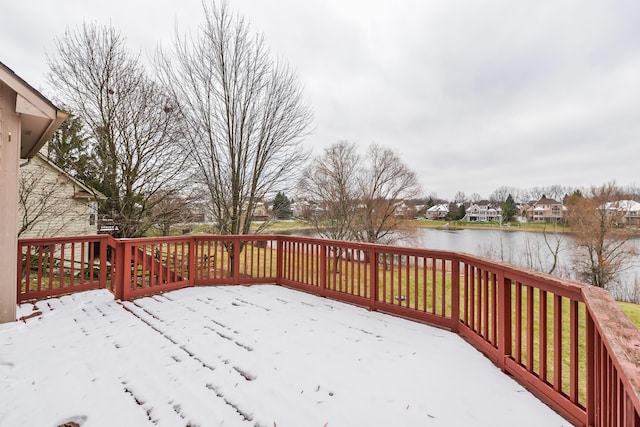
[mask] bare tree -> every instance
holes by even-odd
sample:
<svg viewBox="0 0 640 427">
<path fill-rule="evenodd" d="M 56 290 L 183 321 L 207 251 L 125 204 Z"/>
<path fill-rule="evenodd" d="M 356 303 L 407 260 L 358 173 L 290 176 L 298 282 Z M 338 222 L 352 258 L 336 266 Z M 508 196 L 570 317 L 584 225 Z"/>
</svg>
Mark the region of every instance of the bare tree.
<svg viewBox="0 0 640 427">
<path fill-rule="evenodd" d="M 564 233 L 551 232 L 545 227 L 542 234 L 543 240 L 541 243 L 538 239 L 531 239 L 525 236 L 525 248 L 523 252 L 523 262 L 516 263 L 533 270 L 546 272 L 548 274 L 554 274 L 562 276 L 563 275 L 558 273 L 560 262 L 560 256 L 565 246 Z"/>
<path fill-rule="evenodd" d="M 166 195 L 160 192 L 151 199 L 154 212 L 153 216 L 156 220 L 155 226 L 159 228 L 163 236 L 169 235 L 172 226 L 179 224 L 186 224 L 192 221 L 193 217 L 190 208 L 194 198 L 181 195 Z M 158 202 L 154 200 L 157 196 Z"/>
<path fill-rule="evenodd" d="M 470 202 L 475 203 L 476 203 L 482 200 L 482 198 L 480 194 L 478 193 L 472 193 L 472 194 L 469 199 Z"/>
<path fill-rule="evenodd" d="M 497 205 L 504 203 L 507 199 L 509 195 L 516 194 L 518 190 L 513 187 L 501 186 L 492 192 L 489 197 L 489 201 Z"/>
<path fill-rule="evenodd" d="M 50 72 L 47 79 L 63 104 L 69 106 L 88 127 L 100 174 L 98 187 L 108 198 L 102 207 L 102 212 L 113 216 L 124 237 L 139 237 L 157 221 L 151 215 L 158 210 L 153 208 L 163 200 L 159 195 L 173 196 L 179 192 L 184 182 L 180 179 L 183 173 L 183 156 L 179 144 L 182 129 L 177 104 L 161 87 L 148 78 L 138 56 L 132 55 L 126 48 L 124 39 L 114 28 L 85 24 L 75 30 L 67 30 L 62 38 L 57 40 L 57 56 L 49 59 Z"/>
<path fill-rule="evenodd" d="M 463 204 L 467 202 L 468 200 L 467 196 L 466 195 L 463 191 L 457 191 L 454 197 L 454 202 L 458 204 Z"/>
<path fill-rule="evenodd" d="M 415 176 L 393 151 L 376 145 L 371 145 L 365 158 L 360 156 L 354 143 L 342 141 L 326 149 L 323 155 L 316 158 L 299 184 L 301 192 L 319 204 L 312 221 L 321 235 L 334 239 L 362 241 L 376 243 L 392 243 L 401 238 L 411 237 L 416 229 L 404 217 L 401 207 L 405 199 L 415 198 L 419 193 L 419 186 Z"/>
<path fill-rule="evenodd" d="M 516 200 L 529 201 L 534 200 L 538 200 L 544 196 L 556 200 L 562 201 L 566 196 L 575 192 L 576 188 L 567 186 L 556 185 L 554 185 L 539 187 L 534 187 L 520 192 L 515 189 L 513 194 Z M 519 196 L 515 195 L 519 194 Z"/>
<path fill-rule="evenodd" d="M 355 144 L 346 141 L 342 141 L 325 149 L 323 155 L 315 158 L 304 174 L 299 183 L 300 192 L 315 203 L 307 216 L 315 227 L 318 234 L 326 238 L 338 240 L 351 240 L 358 200 L 358 181 L 356 173 L 359 166 L 360 160 Z"/>
<path fill-rule="evenodd" d="M 559 265 L 559 257 L 563 247 L 564 235 L 561 233 L 554 232 L 550 235 L 545 227 L 543 231 L 543 234 L 545 245 L 548 251 L 548 254 L 551 258 L 551 263 L 546 271 L 549 274 L 554 274 Z"/>
<path fill-rule="evenodd" d="M 416 197 L 421 190 L 414 172 L 407 167 L 393 150 L 373 144 L 369 148 L 358 178 L 358 195 L 359 203 L 356 210 L 356 221 L 353 230 L 354 240 L 372 243 L 394 243 L 401 238 L 407 239 L 414 236 L 416 228 L 412 222 L 406 220 L 402 207 L 405 200 Z"/>
<path fill-rule="evenodd" d="M 630 184 L 625 187 L 624 191 L 628 198 L 632 200 L 639 201 L 640 203 L 640 188 L 638 185 L 634 184 Z"/>
<path fill-rule="evenodd" d="M 221 234 L 249 234 L 254 210 L 267 192 L 286 187 L 307 157 L 301 146 L 302 138 L 307 134 L 311 124 L 311 110 L 303 100 L 301 87 L 293 70 L 285 64 L 272 60 L 261 35 L 253 35 L 244 19 L 230 12 L 226 2 L 210 7 L 203 4 L 205 21 L 196 34 L 177 36 L 171 53 L 159 53 L 156 60 L 160 79 L 172 88 L 173 96 L 177 99 L 190 131 L 186 148 L 197 170 L 198 178 L 206 187 L 214 220 Z"/>
<path fill-rule="evenodd" d="M 576 194 L 569 197 L 567 203 L 569 210 L 569 222 L 576 241 L 576 249 L 573 259 L 573 267 L 578 278 L 592 285 L 605 288 L 614 283 L 620 273 L 629 268 L 630 262 L 636 254 L 633 246 L 628 243 L 633 236 L 632 231 L 621 227 L 624 222 L 622 210 L 616 209 L 616 204 L 621 198 L 621 191 L 613 182 L 596 187 L 592 187 L 586 198 Z"/>
</svg>

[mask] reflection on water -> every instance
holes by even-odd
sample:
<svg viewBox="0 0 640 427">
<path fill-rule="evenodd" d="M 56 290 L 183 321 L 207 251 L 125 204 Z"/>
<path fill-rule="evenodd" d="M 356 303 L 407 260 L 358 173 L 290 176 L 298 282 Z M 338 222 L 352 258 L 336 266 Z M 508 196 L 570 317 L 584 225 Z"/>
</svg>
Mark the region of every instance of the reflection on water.
<svg viewBox="0 0 640 427">
<path fill-rule="evenodd" d="M 474 255 L 519 266 L 525 268 L 554 274 L 561 277 L 575 279 L 575 275 L 571 272 L 571 258 L 574 246 L 574 239 L 570 234 L 549 232 L 549 233 L 491 229 L 493 230 L 463 229 L 454 230 L 432 229 L 421 229 L 422 239 L 419 244 L 425 248 L 463 252 Z M 633 289 L 636 282 L 640 283 L 640 257 L 636 256 L 626 270 L 620 274 L 620 282 L 619 289 L 614 293 L 621 299 L 629 299 L 629 294 Z M 640 238 L 634 238 L 630 242 L 640 251 Z"/>
<path fill-rule="evenodd" d="M 318 237 L 317 233 L 316 233 L 315 229 L 311 228 L 299 228 L 295 229 L 278 230 L 273 234 L 282 235 L 289 235 L 305 237 Z"/>
<path fill-rule="evenodd" d="M 553 259 L 551 248 L 560 255 L 560 258 L 565 258 L 572 241 L 570 235 L 558 233 L 548 233 L 545 241 L 545 235 L 540 233 L 520 231 L 463 229 L 452 230 L 430 229 L 421 229 L 421 236 L 420 247 L 462 252 L 528 268 L 540 267 L 544 270 L 551 267 Z M 531 264 L 535 260 L 537 265 Z"/>
</svg>

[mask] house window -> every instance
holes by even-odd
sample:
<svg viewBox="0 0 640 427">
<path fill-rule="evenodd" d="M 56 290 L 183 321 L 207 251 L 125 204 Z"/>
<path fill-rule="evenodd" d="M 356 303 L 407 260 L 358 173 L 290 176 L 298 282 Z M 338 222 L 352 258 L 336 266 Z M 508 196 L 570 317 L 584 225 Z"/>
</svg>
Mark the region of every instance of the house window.
<svg viewBox="0 0 640 427">
<path fill-rule="evenodd" d="M 94 201 L 90 202 L 89 203 L 89 225 L 92 226 L 96 225 L 97 211 L 97 203 Z"/>
</svg>

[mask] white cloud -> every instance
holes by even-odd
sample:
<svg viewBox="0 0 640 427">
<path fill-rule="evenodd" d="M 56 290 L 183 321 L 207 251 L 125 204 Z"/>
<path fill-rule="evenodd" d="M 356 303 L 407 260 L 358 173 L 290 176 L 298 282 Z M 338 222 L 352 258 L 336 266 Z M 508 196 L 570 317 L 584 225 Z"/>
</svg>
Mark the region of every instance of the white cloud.
<svg viewBox="0 0 640 427">
<path fill-rule="evenodd" d="M 512 2 L 508 0 L 427 2 L 412 0 L 341 1 L 233 0 L 231 6 L 246 16 L 255 31 L 263 32 L 275 56 L 286 60 L 297 70 L 316 115 L 316 131 L 306 142 L 319 153 L 321 148 L 345 138 L 365 145 L 374 142 L 394 147 L 420 176 L 427 192 L 451 198 L 457 190 L 487 195 L 501 185 L 528 187 L 550 184 L 581 185 L 599 184 L 614 179 L 621 184 L 637 182 L 636 147 L 640 131 L 637 113 L 640 109 L 640 30 L 635 19 L 640 15 L 640 3 L 624 0 L 586 3 L 572 0 Z M 105 3 L 70 0 L 62 10 L 51 2 L 36 0 L 5 5 L 6 22 L 0 29 L 0 41 L 4 48 L 2 61 L 38 88 L 44 87 L 42 76 L 47 70 L 44 49 L 53 54 L 53 41 L 68 26 L 80 25 L 84 19 L 114 25 L 128 38 L 132 48 L 151 52 L 160 42 L 171 42 L 176 22 L 181 30 L 195 29 L 202 17 L 200 0 L 144 2 L 117 0 Z"/>
</svg>

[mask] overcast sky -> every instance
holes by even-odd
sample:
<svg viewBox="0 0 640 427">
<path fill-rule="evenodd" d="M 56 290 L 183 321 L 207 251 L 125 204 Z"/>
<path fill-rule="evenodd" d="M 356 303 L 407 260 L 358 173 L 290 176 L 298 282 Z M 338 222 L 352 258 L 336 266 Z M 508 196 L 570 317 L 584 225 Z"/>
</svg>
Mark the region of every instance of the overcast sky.
<svg viewBox="0 0 640 427">
<path fill-rule="evenodd" d="M 315 131 L 305 142 L 315 153 L 340 140 L 353 141 L 364 147 L 373 142 L 394 148 L 419 177 L 425 193 L 451 199 L 457 191 L 486 197 L 500 185 L 524 189 L 555 184 L 582 187 L 615 181 L 622 186 L 640 184 L 640 4 L 638 0 L 538 0 L 534 1 L 492 0 L 367 0 L 229 0 L 232 8 L 247 17 L 253 30 L 264 34 L 274 56 L 287 60 L 297 71 L 315 115 Z M 43 93 L 50 94 L 43 78 L 48 69 L 46 55 L 55 55 L 54 39 L 61 36 L 67 26 L 73 28 L 85 21 L 115 26 L 127 39 L 131 48 L 150 55 L 158 44 L 171 43 L 177 24 L 182 32 L 201 23 L 201 0 L 113 0 L 107 1 L 67 0 L 63 2 L 33 0 L 5 2 L 0 9 L 0 60 Z"/>
</svg>

